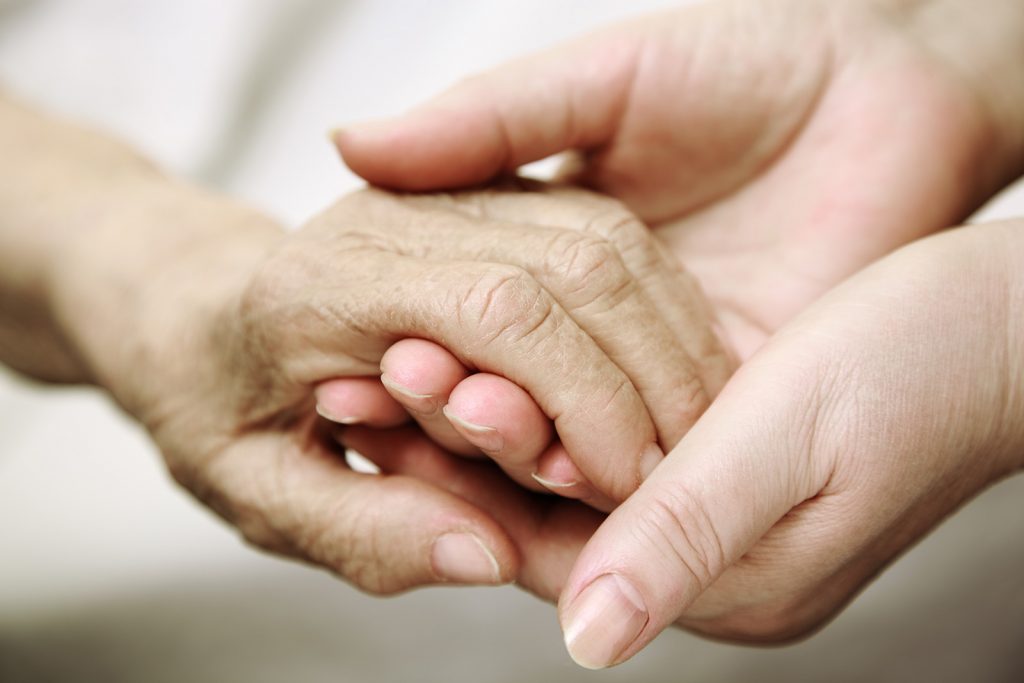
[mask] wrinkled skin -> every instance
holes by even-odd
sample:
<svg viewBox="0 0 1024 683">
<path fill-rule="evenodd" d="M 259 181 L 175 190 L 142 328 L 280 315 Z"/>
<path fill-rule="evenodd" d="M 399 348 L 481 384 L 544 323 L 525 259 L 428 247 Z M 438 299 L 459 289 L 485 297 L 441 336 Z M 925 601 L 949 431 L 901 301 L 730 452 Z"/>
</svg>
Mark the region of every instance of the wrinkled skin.
<svg viewBox="0 0 1024 683">
<path fill-rule="evenodd" d="M 389 187 L 422 190 L 476 183 L 556 152 L 573 151 L 562 177 L 623 199 L 700 281 L 726 344 L 746 363 L 705 418 L 593 539 L 563 593 L 561 576 L 574 549 L 586 540 L 585 522 L 559 523 L 573 508 L 555 503 L 547 528 L 572 529 L 554 553 L 543 529 L 516 538 L 527 558 L 520 581 L 552 598 L 561 592 L 563 625 L 571 626 L 579 591 L 605 570 L 633 577 L 652 612 L 641 634 L 612 651 L 575 653 L 597 667 L 626 659 L 672 620 L 709 635 L 738 640 L 784 640 L 805 633 L 835 614 L 888 560 L 988 482 L 1014 469 L 1005 458 L 978 457 L 1006 437 L 1004 409 L 990 400 L 1008 388 L 988 361 L 1007 358 L 1001 335 L 990 335 L 1007 321 L 1000 282 L 974 276 L 992 263 L 991 245 L 968 250 L 961 260 L 951 251 L 978 240 L 940 241 L 899 254 L 836 293 L 758 352 L 787 321 L 844 278 L 897 247 L 959 222 L 1021 172 L 1021 134 L 1005 105 L 1021 94 L 1006 80 L 998 105 L 970 63 L 959 61 L 929 13 L 935 3 L 801 2 L 715 2 L 626 24 L 469 80 L 399 119 L 344 130 L 335 139 L 346 162 L 369 181 Z M 477 424 L 500 424 L 500 414 L 464 385 L 468 380 L 437 383 L 439 394 L 474 410 Z M 399 458 L 376 442 L 391 437 L 360 428 L 346 435 L 345 442 L 388 462 Z M 431 383 L 431 370 L 395 348 L 388 364 Z M 962 315 L 984 319 L 967 334 L 929 345 Z M 441 453 L 407 431 L 391 449 Z M 627 554 L 641 530 L 652 551 Z M 966 384 L 977 401 L 968 408 L 957 392 Z M 894 381 L 908 398 L 885 402 Z M 507 384 L 508 401 L 530 401 Z M 956 368 L 955 379 L 933 373 L 936 367 Z M 969 292 L 958 300 L 951 279 Z"/>
<path fill-rule="evenodd" d="M 646 222 L 698 278 L 722 319 L 727 341 L 745 358 L 772 332 L 827 289 L 875 259 L 916 238 L 958 223 L 1013 177 L 1005 163 L 1021 150 L 1015 138 L 1012 146 L 978 88 L 921 37 L 916 14 L 887 9 L 880 3 L 770 1 L 766 2 L 717 2 L 641 19 L 470 79 L 398 120 L 340 132 L 337 141 L 347 164 L 373 183 L 404 189 L 434 189 L 478 182 L 539 158 L 566 150 L 582 150 L 566 171 L 579 182 L 621 199 Z"/>
<path fill-rule="evenodd" d="M 642 630 L 599 660 L 592 649 L 572 653 L 587 666 L 604 666 L 628 659 L 672 621 L 707 636 L 745 642 L 781 642 L 805 635 L 835 615 L 885 565 L 977 492 L 1024 466 L 1024 324 L 1024 281 L 1016 264 L 1024 254 L 1021 223 L 957 230 L 902 249 L 834 290 L 778 333 L 737 372 L 701 420 L 634 494 L 589 537 L 601 518 L 562 500 L 540 505 L 506 490 L 476 463 L 465 464 L 408 429 L 384 434 L 365 427 L 351 428 L 344 440 L 382 465 L 383 471 L 413 474 L 435 482 L 456 481 L 460 493 L 488 510 L 509 530 L 524 558 L 518 581 L 547 598 L 559 597 L 564 626 L 572 619 L 576 597 L 595 578 L 611 573 L 631 581 L 649 611 Z"/>
<path fill-rule="evenodd" d="M 645 228 L 616 202 L 577 190 L 535 190 L 513 190 L 402 198 L 371 190 L 347 196 L 298 231 L 243 251 L 246 237 L 194 249 L 151 280 L 140 296 L 140 308 L 153 316 L 129 352 L 139 364 L 121 391 L 122 402 L 150 428 L 176 478 L 240 529 L 256 545 L 323 564 L 368 591 L 389 592 L 436 581 L 497 583 L 516 576 L 520 553 L 500 524 L 464 499 L 410 477 L 378 478 L 350 472 L 326 422 L 315 414 L 313 387 L 329 377 L 376 374 L 385 350 L 400 338 L 415 336 L 441 344 L 467 365 L 517 380 L 554 420 L 555 431 L 602 496 L 590 502 L 609 509 L 637 489 L 648 450 L 662 458 L 658 438 L 678 440 L 682 416 L 694 421 L 707 405 L 704 378 L 722 383 L 728 366 L 700 306 L 685 306 L 699 299 L 689 276 L 663 256 Z M 432 542 L 448 533 L 470 534 L 489 552 L 493 575 L 455 568 L 432 555 Z M 510 475 L 538 491 L 531 460 L 503 462 Z M 652 303 L 651 293 L 680 297 L 664 315 Z M 560 215 L 558 227 L 530 222 L 537 210 Z M 211 269 L 218 269 L 220 286 L 208 287 Z M 571 370 L 578 362 L 589 369 L 585 374 Z"/>
</svg>

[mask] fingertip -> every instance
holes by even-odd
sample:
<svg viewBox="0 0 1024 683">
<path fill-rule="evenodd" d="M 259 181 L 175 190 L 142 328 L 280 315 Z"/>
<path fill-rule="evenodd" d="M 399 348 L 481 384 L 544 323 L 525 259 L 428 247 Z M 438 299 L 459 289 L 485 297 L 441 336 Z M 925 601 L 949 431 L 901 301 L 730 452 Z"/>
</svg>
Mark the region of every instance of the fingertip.
<svg viewBox="0 0 1024 683">
<path fill-rule="evenodd" d="M 544 451 L 537 460 L 536 470 L 531 476 L 549 492 L 562 497 L 580 501 L 599 511 L 609 512 L 616 507 L 616 502 L 604 495 L 597 492 L 571 458 L 561 443 L 556 442 Z"/>
<path fill-rule="evenodd" d="M 397 341 L 383 355 L 380 363 L 383 378 L 414 398 L 440 396 L 447 396 L 455 385 L 466 377 L 468 371 L 457 358 L 442 346 L 428 340 L 411 338 Z"/>
<path fill-rule="evenodd" d="M 472 445 L 487 454 L 500 454 L 504 448 L 504 438 L 501 432 L 494 427 L 477 424 L 456 414 L 446 405 L 442 410 L 444 416 L 458 433 Z"/>
<path fill-rule="evenodd" d="M 585 477 L 572 460 L 562 444 L 556 442 L 538 458 L 537 467 L 533 477 L 548 488 L 561 489 L 566 489 L 586 481 Z"/>
<path fill-rule="evenodd" d="M 343 425 L 366 424 L 378 427 L 393 427 L 408 421 L 408 414 L 387 392 L 376 377 L 353 377 L 329 380 L 321 383 L 314 388 L 317 413 L 329 421 Z"/>
<path fill-rule="evenodd" d="M 451 392 L 446 410 L 454 426 L 462 431 L 468 440 L 490 454 L 500 454 L 504 461 L 526 462 L 535 459 L 550 441 L 553 431 L 550 421 L 526 391 L 506 378 L 488 373 L 477 373 L 462 380 Z"/>
<path fill-rule="evenodd" d="M 508 156 L 500 130 L 495 127 L 494 121 L 475 105 L 450 107 L 427 105 L 396 118 L 366 122 L 335 130 L 332 139 L 346 165 L 355 173 L 374 185 L 409 191 L 438 190 L 469 186 L 486 181 L 503 170 Z"/>
</svg>

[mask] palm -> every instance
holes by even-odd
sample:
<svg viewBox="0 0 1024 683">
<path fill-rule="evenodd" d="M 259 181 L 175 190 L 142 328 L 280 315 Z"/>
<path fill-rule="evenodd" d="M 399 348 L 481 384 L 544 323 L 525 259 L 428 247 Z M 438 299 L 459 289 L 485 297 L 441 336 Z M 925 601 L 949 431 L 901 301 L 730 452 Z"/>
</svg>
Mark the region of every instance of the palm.
<svg viewBox="0 0 1024 683">
<path fill-rule="evenodd" d="M 474 185 L 554 153 L 582 148 L 582 166 L 572 165 L 572 179 L 625 201 L 700 281 L 717 314 L 724 336 L 744 361 L 779 327 L 834 284 L 886 253 L 921 236 L 957 223 L 996 190 L 1003 178 L 975 177 L 994 125 L 970 86 L 916 37 L 904 18 L 889 16 L 875 3 L 819 0 L 722 0 L 617 26 L 548 54 L 534 56 L 463 84 L 397 121 L 340 134 L 335 141 L 351 168 L 372 183 L 404 190 L 435 190 Z M 519 580 L 541 595 L 555 596 L 577 552 L 599 520 L 593 513 L 567 501 L 506 501 L 496 494 L 478 503 L 509 529 L 527 562 Z M 402 466 L 384 469 L 421 476 L 414 464 L 430 458 L 406 456 L 415 451 L 448 457 L 424 439 L 402 451 L 366 439 L 358 448 L 380 462 L 402 455 Z M 499 492 L 509 483 L 480 481 L 478 491 Z"/>
<path fill-rule="evenodd" d="M 582 181 L 621 198 L 651 224 L 688 269 L 696 274 L 717 310 L 724 333 L 743 359 L 759 346 L 768 335 L 830 286 L 891 249 L 958 221 L 983 199 L 985 189 L 963 177 L 980 151 L 986 123 L 964 84 L 906 35 L 906 31 L 863 7 L 779 1 L 730 8 L 719 5 L 687 10 L 688 20 L 636 25 L 630 35 L 643 49 L 618 51 L 632 61 L 633 78 L 613 142 L 589 157 Z"/>
</svg>

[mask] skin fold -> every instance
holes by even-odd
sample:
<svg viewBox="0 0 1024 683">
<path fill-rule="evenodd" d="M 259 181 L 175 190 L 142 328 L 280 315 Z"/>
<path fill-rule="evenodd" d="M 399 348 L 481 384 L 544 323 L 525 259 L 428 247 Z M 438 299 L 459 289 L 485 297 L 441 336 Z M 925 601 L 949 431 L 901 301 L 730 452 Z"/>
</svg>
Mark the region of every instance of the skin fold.
<svg viewBox="0 0 1024 683">
<path fill-rule="evenodd" d="M 760 642 L 793 639 L 825 623 L 894 557 L 984 487 L 1024 466 L 1022 226 L 1019 222 L 933 233 L 957 225 L 1024 167 L 1023 19 L 1014 0 L 987 0 L 984 11 L 950 0 L 885 2 L 769 0 L 711 3 L 627 23 L 472 79 L 401 119 L 342 130 L 335 140 L 347 164 L 378 188 L 346 196 L 291 234 L 254 210 L 165 175 L 120 143 L 0 100 L 0 359 L 32 378 L 101 386 L 151 433 L 174 477 L 259 547 L 323 565 L 368 592 L 391 593 L 427 583 L 517 583 L 558 605 L 570 652 L 583 666 L 598 667 L 624 662 L 672 622 L 713 637 Z M 555 187 L 500 180 L 524 163 L 564 151 L 569 157 Z M 344 463 L 345 446 L 377 463 L 384 476 L 358 474 Z M 499 180 L 491 189 L 456 190 Z"/>
<path fill-rule="evenodd" d="M 256 546 L 322 564 L 369 591 L 389 593 L 430 582 L 501 583 L 517 575 L 520 552 L 492 516 L 460 497 L 410 477 L 376 478 L 349 471 L 327 421 L 316 412 L 316 387 L 333 377 L 378 373 L 387 348 L 406 337 L 427 338 L 455 355 L 459 364 L 516 381 L 544 411 L 540 429 L 551 429 L 589 479 L 592 504 L 609 510 L 628 496 L 664 455 L 659 442 L 675 442 L 709 403 L 705 382 L 721 385 L 730 370 L 688 274 L 662 252 L 648 232 L 619 202 L 576 189 L 524 184 L 452 195 L 402 197 L 371 189 L 344 197 L 292 233 L 246 207 L 166 176 L 124 146 L 104 136 L 41 116 L 8 101 L 0 101 L 0 140 L 4 153 L 0 230 L 4 304 L 0 348 L 6 363 L 30 376 L 58 382 L 89 382 L 104 388 L 151 433 L 175 479 L 240 530 Z M 530 452 L 502 463 L 514 479 L 539 491 Z"/>
<path fill-rule="evenodd" d="M 680 624 L 717 637 L 737 640 L 783 640 L 806 632 L 832 615 L 896 553 L 993 478 L 1005 475 L 1006 466 L 988 468 L 990 449 L 969 436 L 1007 409 L 993 400 L 979 401 L 990 412 L 950 421 L 955 454 L 939 457 L 975 473 L 952 487 L 948 480 L 935 488 L 942 491 L 930 505 L 918 501 L 921 490 L 931 491 L 932 484 L 911 476 L 911 490 L 891 493 L 900 513 L 882 513 L 866 534 L 850 534 L 838 518 L 846 502 L 866 510 L 885 510 L 885 480 L 903 473 L 879 464 L 876 485 L 846 490 L 841 497 L 821 477 L 861 438 L 868 452 L 904 453 L 901 446 L 961 403 L 946 384 L 913 411 L 900 413 L 901 401 L 874 399 L 880 407 L 865 418 L 833 429 L 846 436 L 818 443 L 818 423 L 834 402 L 844 405 L 884 394 L 876 372 L 891 373 L 907 382 L 908 394 L 932 385 L 936 368 L 946 368 L 946 358 L 933 357 L 934 366 L 908 362 L 937 333 L 917 317 L 888 322 L 892 328 L 867 319 L 874 338 L 821 324 L 824 340 L 859 339 L 867 348 L 896 329 L 907 349 L 890 348 L 888 354 L 849 363 L 846 343 L 780 355 L 776 362 L 788 369 L 772 387 L 788 387 L 805 398 L 785 404 L 773 415 L 762 405 L 727 397 L 770 373 L 757 358 L 794 337 L 788 321 L 832 286 L 892 249 L 960 222 L 1020 173 L 1024 162 L 1024 17 L 1013 2 L 718 2 L 640 19 L 467 80 L 403 117 L 344 129 L 335 138 L 345 162 L 372 183 L 416 191 L 476 183 L 554 153 L 569 152 L 562 178 L 618 197 L 648 223 L 670 251 L 697 276 L 724 342 L 745 363 L 710 411 L 669 457 L 667 464 L 606 522 L 577 564 L 560 604 L 570 652 L 585 666 L 608 666 L 632 655 L 662 627 L 681 616 Z M 993 286 L 984 271 L 1014 228 L 988 231 L 993 242 L 954 262 L 941 247 L 900 258 L 933 286 L 887 297 L 864 286 L 865 301 L 847 304 L 847 316 L 912 300 L 935 320 L 947 312 L 931 310 L 946 283 L 931 277 L 932 261 L 949 265 L 979 305 L 1019 301 L 1014 277 Z M 668 462 L 716 462 L 710 454 L 733 442 L 738 416 L 758 416 L 748 442 L 768 444 L 760 453 L 778 472 L 760 472 L 767 501 L 787 500 L 778 508 L 734 486 L 729 510 L 714 483 L 729 473 L 724 453 L 710 470 L 669 467 Z M 1000 377 L 1017 371 L 1000 342 L 1005 327 L 965 304 L 960 315 L 982 314 L 977 336 L 954 338 L 957 354 L 982 354 L 985 348 L 1006 361 L 994 369 L 966 368 L 956 378 L 990 399 L 994 390 L 1011 408 L 1020 406 Z M 460 382 L 433 382 L 480 425 L 499 425 L 516 438 L 502 411 L 527 414 L 528 395 L 494 377 L 480 382 L 507 399 L 504 409 Z M 430 366 L 394 347 L 389 366 L 432 384 Z M 603 574 L 618 577 L 594 589 L 604 608 L 579 607 L 579 593 Z M 592 638 L 580 621 L 600 625 L 620 621 L 633 630 Z M 795 475 L 786 465 L 795 452 L 816 463 Z M 359 448 L 379 453 L 373 436 L 359 431 Z M 731 531 L 714 528 L 719 515 L 744 540 L 730 546 Z M 571 479 L 573 469 L 563 453 L 552 467 Z M 894 293 L 909 290 L 899 277 L 889 282 Z M 712 415 L 729 415 L 715 434 Z M 894 442 L 879 445 L 874 426 Z M 757 463 L 736 462 L 739 475 Z M 798 541 L 797 530 L 820 546 Z M 639 548 L 637 528 L 648 530 Z"/>
</svg>

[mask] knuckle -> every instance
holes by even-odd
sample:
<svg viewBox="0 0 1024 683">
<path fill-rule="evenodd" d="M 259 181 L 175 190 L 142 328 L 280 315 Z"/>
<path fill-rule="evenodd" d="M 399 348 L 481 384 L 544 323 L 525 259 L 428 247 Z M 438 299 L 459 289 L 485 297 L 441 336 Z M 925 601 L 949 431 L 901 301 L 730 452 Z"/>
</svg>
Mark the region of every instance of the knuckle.
<svg viewBox="0 0 1024 683">
<path fill-rule="evenodd" d="M 613 243 L 622 250 L 630 250 L 648 243 L 652 239 L 648 230 L 640 220 L 628 212 L 625 208 L 620 206 L 599 215 L 588 223 L 586 232 L 597 235 Z"/>
<path fill-rule="evenodd" d="M 596 235 L 614 245 L 622 260 L 637 279 L 642 282 L 657 275 L 669 275 L 679 279 L 682 291 L 700 292 L 700 285 L 696 278 L 683 267 L 678 260 L 670 255 L 644 222 L 631 213 L 625 205 L 617 204 L 588 222 L 584 229 L 586 233 Z"/>
<path fill-rule="evenodd" d="M 683 486 L 660 489 L 648 502 L 634 527 L 634 531 L 642 542 L 656 549 L 673 567 L 689 577 L 701 591 L 707 588 L 726 566 L 722 542 L 702 501 Z"/>
<path fill-rule="evenodd" d="M 566 291 L 576 307 L 580 308 L 602 300 L 610 308 L 636 291 L 633 279 L 623 262 L 616 247 L 607 240 L 583 233 L 563 232 L 556 236 L 547 250 L 546 269 L 557 281 L 565 283 Z"/>
<path fill-rule="evenodd" d="M 556 323 L 554 304 L 547 292 L 524 270 L 514 267 L 490 267 L 488 271 L 477 277 L 465 291 L 456 309 L 463 325 L 471 327 L 480 334 L 481 343 L 487 345 L 500 339 L 516 342 L 535 337 L 547 327 Z"/>
<path fill-rule="evenodd" d="M 400 586 L 395 583 L 384 569 L 381 559 L 380 541 L 383 523 L 381 510 L 375 506 L 352 506 L 344 496 L 327 507 L 318 509 L 316 515 L 310 515 L 301 519 L 295 528 L 297 543 L 309 559 L 330 569 L 361 590 L 373 595 L 388 595 L 400 590 Z"/>
<path fill-rule="evenodd" d="M 638 267 L 652 268 L 660 262 L 660 255 L 653 235 L 645 224 L 618 201 L 610 200 L 615 202 L 609 209 L 590 220 L 584 228 L 584 232 L 601 238 L 613 244 L 620 254 Z"/>
</svg>

